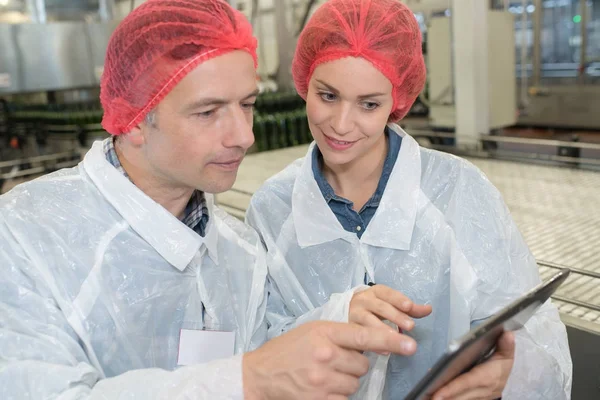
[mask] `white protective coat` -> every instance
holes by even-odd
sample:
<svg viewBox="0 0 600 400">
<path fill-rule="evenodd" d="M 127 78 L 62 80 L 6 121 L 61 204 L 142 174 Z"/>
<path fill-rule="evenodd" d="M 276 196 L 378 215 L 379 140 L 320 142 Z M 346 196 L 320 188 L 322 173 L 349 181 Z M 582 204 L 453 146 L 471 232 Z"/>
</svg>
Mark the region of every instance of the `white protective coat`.
<svg viewBox="0 0 600 400">
<path fill-rule="evenodd" d="M 440 152 L 420 148 L 415 140 L 393 124 L 391 129 L 403 137 L 399 155 L 377 211 L 360 240 L 354 233 L 345 231 L 325 201 L 313 176 L 311 155 L 315 144 L 311 145 L 306 157 L 297 161 L 269 180 L 254 196 L 246 219 L 258 232 L 268 251 L 270 298 L 267 317 L 271 324 L 270 335 L 277 335 L 295 325 L 319 318 L 346 320 L 353 290 L 363 287 L 365 272 L 372 281 L 392 287 L 419 303 L 431 304 L 434 310 L 429 317 L 416 321 L 416 327 L 409 333 L 418 343 L 417 354 L 411 357 L 390 356 L 382 398 L 402 399 L 443 353 L 451 340 L 468 332 L 472 325 L 489 317 L 517 297 L 540 282 L 536 262 L 518 230 L 499 192 L 477 168 L 465 160 Z M 503 399 L 570 399 L 572 366 L 565 328 L 554 305 L 548 301 L 516 336 L 515 363 L 503 395 Z"/>
<path fill-rule="evenodd" d="M 142 192 L 105 160 L 102 145 L 98 141 L 78 167 L 61 171 L 19 186 L 0 198 L 0 391 L 2 400 L 17 399 L 243 399 L 241 352 L 256 348 L 266 340 L 265 301 L 266 266 L 264 250 L 255 232 L 214 206 L 212 196 L 206 196 L 210 215 L 206 236 L 202 238 Z M 176 369 L 180 330 L 204 328 L 236 331 L 235 357 Z"/>
</svg>

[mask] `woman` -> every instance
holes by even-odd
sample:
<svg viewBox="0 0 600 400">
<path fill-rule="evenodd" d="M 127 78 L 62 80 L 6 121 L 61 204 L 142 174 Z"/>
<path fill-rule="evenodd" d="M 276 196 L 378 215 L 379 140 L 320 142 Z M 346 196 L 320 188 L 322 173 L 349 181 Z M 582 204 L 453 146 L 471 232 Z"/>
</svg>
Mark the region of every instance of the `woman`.
<svg viewBox="0 0 600 400">
<path fill-rule="evenodd" d="M 317 10 L 300 37 L 292 68 L 297 91 L 306 99 L 309 126 L 315 141 L 305 156 L 265 183 L 252 199 L 247 218 L 267 247 L 271 283 L 269 316 L 273 335 L 316 317 L 345 320 L 370 326 L 385 318 L 399 325 L 419 345 L 415 355 L 407 357 L 390 356 L 383 398 L 402 399 L 443 353 L 450 340 L 459 336 L 541 281 L 537 266 L 497 189 L 470 162 L 421 147 L 394 123 L 404 117 L 424 85 L 425 73 L 419 29 L 412 13 L 397 0 L 330 0 Z M 570 397 L 571 365 L 565 329 L 553 304 L 545 304 L 521 331 L 516 333 L 516 351 L 512 334 L 504 334 L 492 359 L 440 389 L 435 398 L 471 399 L 478 398 L 557 399 Z M 414 301 L 403 307 L 404 296 Z M 432 310 L 415 303 L 431 304 Z"/>
</svg>

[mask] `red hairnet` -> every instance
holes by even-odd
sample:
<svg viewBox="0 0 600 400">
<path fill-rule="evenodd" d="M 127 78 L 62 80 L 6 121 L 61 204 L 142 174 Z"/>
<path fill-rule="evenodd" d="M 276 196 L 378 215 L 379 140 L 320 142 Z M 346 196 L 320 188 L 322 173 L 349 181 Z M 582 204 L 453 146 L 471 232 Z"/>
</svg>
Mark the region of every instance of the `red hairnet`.
<svg viewBox="0 0 600 400">
<path fill-rule="evenodd" d="M 329 0 L 315 12 L 300 35 L 292 66 L 292 71 L 297 91 L 305 99 L 308 92 L 309 81 L 316 67 L 320 64 L 347 57 L 361 57 L 370 62 L 389 79 L 393 86 L 394 105 L 389 120 L 394 121 L 403 119 L 425 85 L 426 71 L 422 51 L 421 33 L 413 13 L 398 0 Z"/>
<path fill-rule="evenodd" d="M 234 50 L 245 50 L 253 57 L 256 68 L 257 62 L 256 48 L 258 43 L 252 34 L 252 28 L 245 16 L 221 0 L 148 0 L 127 16 L 113 34 L 109 42 L 101 86 L 100 98 L 104 111 L 102 126 L 110 133 L 116 135 L 130 132 L 185 76 L 201 63 Z"/>
</svg>

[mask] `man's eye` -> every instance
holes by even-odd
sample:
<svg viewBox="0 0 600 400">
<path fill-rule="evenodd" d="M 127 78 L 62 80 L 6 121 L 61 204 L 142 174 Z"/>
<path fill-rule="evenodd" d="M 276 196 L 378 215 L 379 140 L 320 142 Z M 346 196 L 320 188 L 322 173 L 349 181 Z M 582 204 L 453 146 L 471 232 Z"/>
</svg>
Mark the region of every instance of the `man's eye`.
<svg viewBox="0 0 600 400">
<path fill-rule="evenodd" d="M 215 112 L 215 110 L 211 110 L 207 111 L 196 113 L 194 115 L 199 117 L 202 118 L 208 118 L 212 116 Z"/>
</svg>

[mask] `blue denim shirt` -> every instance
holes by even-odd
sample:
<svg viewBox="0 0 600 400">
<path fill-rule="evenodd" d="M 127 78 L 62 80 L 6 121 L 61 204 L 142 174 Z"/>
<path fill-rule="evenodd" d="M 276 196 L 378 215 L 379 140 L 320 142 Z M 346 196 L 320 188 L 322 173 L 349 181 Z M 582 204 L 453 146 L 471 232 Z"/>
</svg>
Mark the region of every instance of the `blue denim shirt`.
<svg viewBox="0 0 600 400">
<path fill-rule="evenodd" d="M 356 233 L 359 238 L 361 237 L 375 213 L 378 207 L 390 176 L 397 159 L 401 145 L 401 137 L 387 128 L 385 132 L 388 139 L 388 153 L 385 160 L 382 174 L 375 192 L 369 200 L 358 213 L 352 209 L 353 205 L 351 201 L 336 195 L 333 189 L 324 176 L 320 167 L 322 158 L 320 151 L 315 145 L 312 158 L 313 175 L 326 201 L 342 226 L 347 231 Z"/>
</svg>

